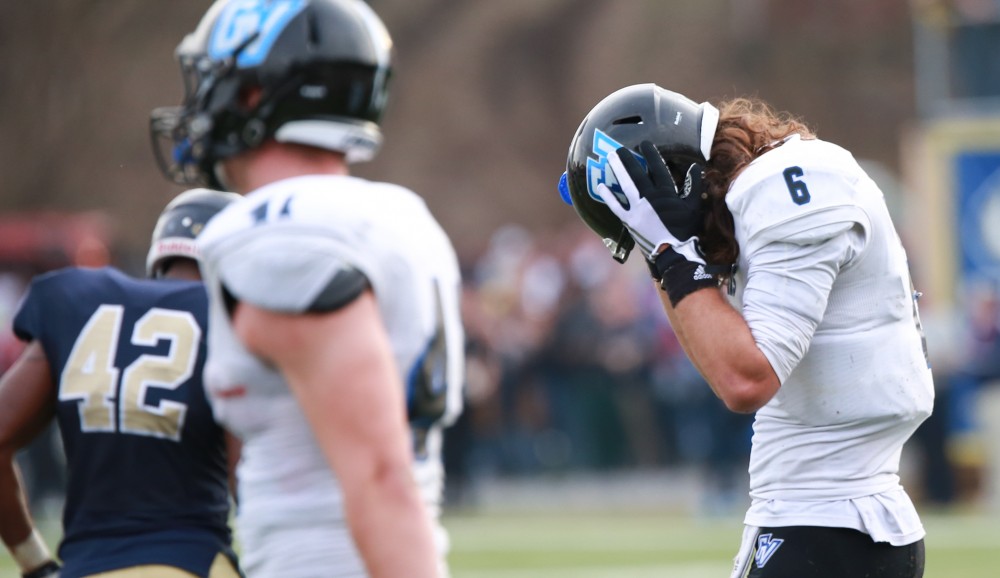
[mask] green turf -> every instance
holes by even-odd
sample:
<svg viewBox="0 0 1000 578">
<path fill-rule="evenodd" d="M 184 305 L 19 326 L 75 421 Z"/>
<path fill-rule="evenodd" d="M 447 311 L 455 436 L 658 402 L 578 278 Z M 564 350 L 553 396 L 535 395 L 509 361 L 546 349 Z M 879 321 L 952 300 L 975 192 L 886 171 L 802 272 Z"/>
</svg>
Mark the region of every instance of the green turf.
<svg viewBox="0 0 1000 578">
<path fill-rule="evenodd" d="M 727 578 L 741 532 L 739 515 L 718 519 L 699 519 L 664 513 L 554 513 L 550 512 L 489 514 L 447 512 L 444 519 L 452 538 L 451 568 L 455 578 Z M 924 514 L 923 519 L 928 532 L 926 578 L 996 578 L 1000 564 L 1000 516 L 982 514 Z M 17 578 L 18 574 L 8 555 L 0 555 L 0 578 Z M 55 529 L 47 533 L 55 541 Z"/>
<path fill-rule="evenodd" d="M 656 576 L 676 578 L 727 577 L 741 534 L 740 518 L 703 520 L 666 514 L 598 514 L 554 515 L 550 513 L 491 515 L 453 514 L 444 518 L 452 536 L 453 550 L 451 564 L 455 578 L 526 578 L 536 576 L 556 578 L 644 578 Z M 1000 517 L 981 515 L 924 515 L 924 522 L 928 532 L 926 578 L 995 578 L 1000 567 Z"/>
<path fill-rule="evenodd" d="M 451 514 L 444 519 L 452 537 L 453 551 L 450 560 L 455 577 L 496 577 L 542 575 L 603 575 L 642 576 L 652 570 L 664 575 L 667 568 L 696 566 L 712 570 L 711 575 L 721 576 L 726 572 L 739 541 L 740 531 L 738 521 L 693 521 L 689 519 L 646 514 L 504 515 L 463 515 Z"/>
</svg>

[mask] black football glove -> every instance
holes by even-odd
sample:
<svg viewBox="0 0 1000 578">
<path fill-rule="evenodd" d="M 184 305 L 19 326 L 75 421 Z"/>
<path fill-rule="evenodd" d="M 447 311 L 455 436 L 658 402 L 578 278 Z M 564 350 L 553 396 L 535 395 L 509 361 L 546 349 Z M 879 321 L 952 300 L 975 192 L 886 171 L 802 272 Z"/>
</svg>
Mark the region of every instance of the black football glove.
<svg viewBox="0 0 1000 578">
<path fill-rule="evenodd" d="M 696 164 L 690 165 L 686 175 L 683 192 L 679 192 L 668 167 L 652 142 L 644 141 L 638 146 L 647 165 L 645 169 L 631 151 L 623 146 L 607 158 L 624 195 L 624 200 L 616 195 L 605 185 L 600 185 L 596 192 L 628 229 L 649 263 L 651 274 L 658 279 L 674 305 L 691 292 L 701 288 L 717 285 L 716 279 L 705 271 L 705 262 L 698 247 L 699 237 L 703 230 L 702 167 Z"/>
</svg>

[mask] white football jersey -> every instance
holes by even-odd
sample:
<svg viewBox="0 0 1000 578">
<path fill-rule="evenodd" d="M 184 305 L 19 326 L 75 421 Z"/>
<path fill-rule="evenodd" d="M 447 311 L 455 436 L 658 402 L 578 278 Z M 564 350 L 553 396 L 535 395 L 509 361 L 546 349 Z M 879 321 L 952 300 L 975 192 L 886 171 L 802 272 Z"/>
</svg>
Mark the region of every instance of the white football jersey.
<svg viewBox="0 0 1000 578">
<path fill-rule="evenodd" d="M 745 522 L 755 526 L 809 525 L 851 527 L 867 532 L 877 540 L 906 545 L 924 535 L 914 507 L 900 485 L 898 471 L 902 446 L 931 411 L 934 392 L 906 256 L 880 191 L 847 150 L 824 141 L 794 137 L 755 160 L 733 182 L 726 199 L 734 219 L 736 237 L 741 249 L 733 303 L 743 314 L 758 345 L 774 369 L 782 385 L 772 400 L 756 413 L 750 467 L 752 504 Z"/>
<path fill-rule="evenodd" d="M 248 353 L 233 333 L 224 293 L 266 309 L 293 313 L 305 311 L 339 270 L 351 266 L 365 274 L 376 298 L 404 385 L 412 389 L 417 375 L 436 375 L 434 395 L 445 396 L 447 413 L 429 429 L 414 433 L 416 457 L 415 476 L 430 511 L 439 516 L 444 474 L 441 459 L 441 429 L 461 412 L 464 339 L 460 316 L 460 272 L 453 246 L 420 197 L 403 187 L 346 176 L 307 176 L 284 180 L 256 190 L 212 219 L 198 240 L 204 277 L 210 293 L 209 349 L 205 381 L 217 419 L 244 441 L 238 472 L 240 501 L 237 522 L 244 566 L 251 577 L 307 578 L 318 575 L 365 576 L 363 565 L 348 533 L 339 486 L 290 390 L 277 370 Z M 439 526 L 442 560 L 448 540 Z"/>
</svg>

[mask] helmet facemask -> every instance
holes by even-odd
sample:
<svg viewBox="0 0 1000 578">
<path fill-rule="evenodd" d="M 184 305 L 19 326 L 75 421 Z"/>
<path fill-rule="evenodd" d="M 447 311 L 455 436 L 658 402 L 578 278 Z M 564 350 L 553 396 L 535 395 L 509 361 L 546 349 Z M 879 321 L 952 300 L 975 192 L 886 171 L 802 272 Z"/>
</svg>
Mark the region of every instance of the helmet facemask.
<svg viewBox="0 0 1000 578">
<path fill-rule="evenodd" d="M 243 107 L 239 94 L 238 72 L 235 66 L 237 53 L 231 58 L 218 62 L 205 55 L 180 57 L 180 63 L 185 85 L 185 96 L 181 106 L 155 108 L 151 113 L 150 128 L 154 153 L 161 171 L 170 180 L 180 185 L 222 187 L 215 179 L 213 168 L 216 160 L 241 152 L 245 147 L 226 146 L 228 138 L 219 142 L 212 137 L 218 135 L 218 120 L 224 116 L 243 117 L 245 122 L 251 120 L 253 112 Z"/>
</svg>

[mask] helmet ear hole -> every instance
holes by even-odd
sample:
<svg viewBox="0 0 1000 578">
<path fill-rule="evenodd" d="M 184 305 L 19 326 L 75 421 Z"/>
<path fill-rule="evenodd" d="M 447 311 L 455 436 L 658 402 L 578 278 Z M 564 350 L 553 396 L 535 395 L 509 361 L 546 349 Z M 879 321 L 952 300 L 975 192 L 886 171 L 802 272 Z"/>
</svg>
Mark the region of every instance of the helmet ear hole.
<svg viewBox="0 0 1000 578">
<path fill-rule="evenodd" d="M 242 138 L 245 144 L 249 148 L 253 148 L 257 146 L 263 141 L 266 134 L 266 127 L 263 122 L 258 119 L 254 118 L 249 120 L 242 130 Z"/>
</svg>

